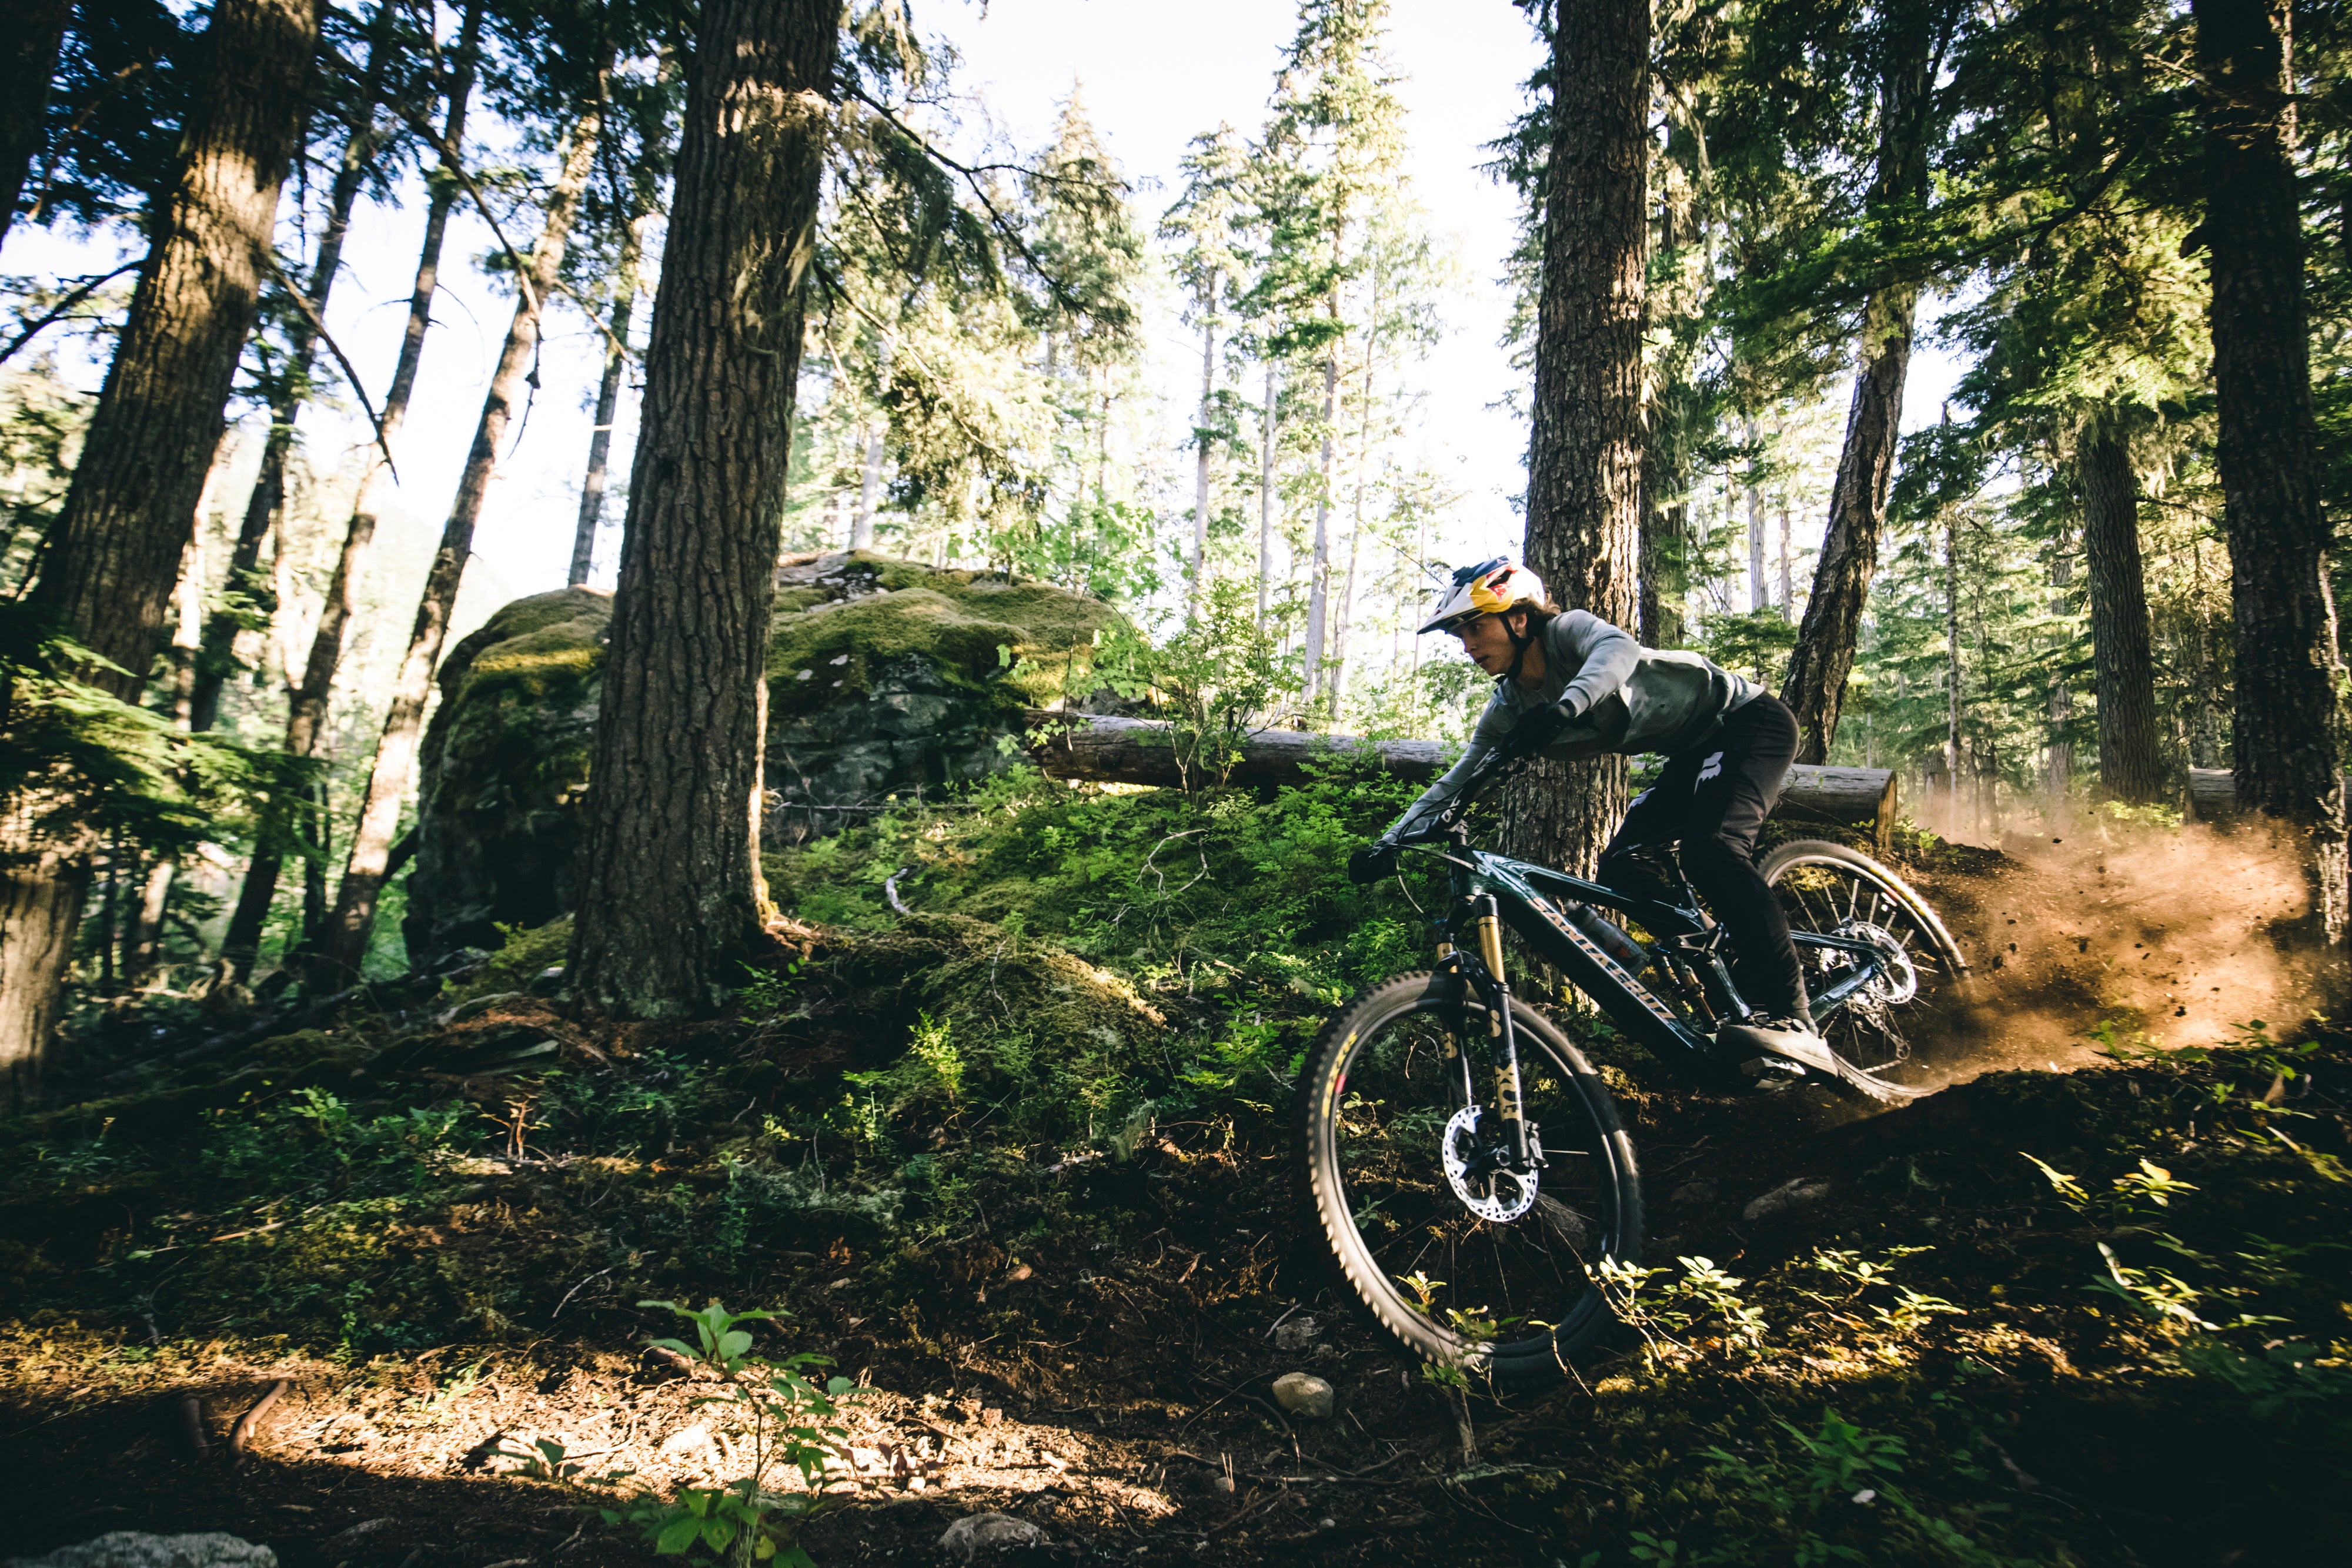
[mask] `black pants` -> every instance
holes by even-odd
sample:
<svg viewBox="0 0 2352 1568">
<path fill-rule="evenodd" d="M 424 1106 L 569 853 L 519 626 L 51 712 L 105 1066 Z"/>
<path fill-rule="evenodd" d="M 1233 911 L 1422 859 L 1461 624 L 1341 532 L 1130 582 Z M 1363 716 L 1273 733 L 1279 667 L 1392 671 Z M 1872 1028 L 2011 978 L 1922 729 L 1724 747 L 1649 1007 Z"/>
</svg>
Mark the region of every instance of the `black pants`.
<svg viewBox="0 0 2352 1568">
<path fill-rule="evenodd" d="M 1769 694 L 1752 699 L 1728 716 L 1711 740 L 1669 758 L 1658 782 L 1635 799 L 1599 862 L 1599 880 L 1620 892 L 1650 898 L 1671 897 L 1663 875 L 1634 852 L 1679 841 L 1681 863 L 1692 884 L 1726 929 L 1732 942 L 1734 981 L 1748 1004 L 1761 1012 L 1787 1016 L 1806 1009 L 1802 977 L 1785 913 L 1753 862 L 1760 826 L 1776 804 L 1797 748 L 1797 726 L 1790 708 Z"/>
</svg>

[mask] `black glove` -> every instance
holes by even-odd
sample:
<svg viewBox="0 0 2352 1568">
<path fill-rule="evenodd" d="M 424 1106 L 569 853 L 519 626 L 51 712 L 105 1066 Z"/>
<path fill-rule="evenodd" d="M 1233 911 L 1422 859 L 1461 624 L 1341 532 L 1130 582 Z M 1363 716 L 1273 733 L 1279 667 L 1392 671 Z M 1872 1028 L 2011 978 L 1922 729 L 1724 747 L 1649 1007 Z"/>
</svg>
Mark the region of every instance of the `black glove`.
<svg viewBox="0 0 2352 1568">
<path fill-rule="evenodd" d="M 1348 864 L 1348 875 L 1352 883 L 1370 885 L 1395 871 L 1398 856 L 1397 845 L 1386 841 L 1379 841 L 1358 849 L 1350 855 Z"/>
<path fill-rule="evenodd" d="M 1571 698 L 1529 710 L 1520 717 L 1505 740 L 1504 754 L 1513 759 L 1535 756 L 1549 745 L 1580 716 L 1580 710 Z"/>
</svg>

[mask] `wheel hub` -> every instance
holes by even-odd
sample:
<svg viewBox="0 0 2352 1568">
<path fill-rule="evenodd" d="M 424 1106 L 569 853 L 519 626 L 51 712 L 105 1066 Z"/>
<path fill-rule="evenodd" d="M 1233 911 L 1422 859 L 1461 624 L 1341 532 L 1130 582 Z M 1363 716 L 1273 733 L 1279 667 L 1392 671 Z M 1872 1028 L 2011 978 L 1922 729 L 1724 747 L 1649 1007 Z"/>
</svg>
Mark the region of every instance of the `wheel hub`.
<svg viewBox="0 0 2352 1568">
<path fill-rule="evenodd" d="M 1842 925 L 1832 934 L 1842 938 L 1869 942 L 1879 953 L 1878 971 L 1863 988 L 1875 1002 L 1885 1006 L 1896 1006 L 1909 1001 L 1918 993 L 1918 974 L 1903 943 L 1886 928 L 1868 922 L 1852 921 Z M 1853 959 L 1843 954 L 1833 956 L 1837 962 L 1829 967 L 1851 967 Z"/>
<path fill-rule="evenodd" d="M 1538 1186 L 1534 1171 L 1515 1172 L 1505 1166 L 1510 1152 L 1498 1142 L 1490 1143 L 1479 1135 L 1482 1108 L 1472 1104 L 1456 1112 L 1445 1126 L 1442 1162 L 1449 1183 L 1465 1206 L 1476 1217 L 1493 1223 L 1508 1223 L 1527 1214 L 1534 1207 Z"/>
</svg>

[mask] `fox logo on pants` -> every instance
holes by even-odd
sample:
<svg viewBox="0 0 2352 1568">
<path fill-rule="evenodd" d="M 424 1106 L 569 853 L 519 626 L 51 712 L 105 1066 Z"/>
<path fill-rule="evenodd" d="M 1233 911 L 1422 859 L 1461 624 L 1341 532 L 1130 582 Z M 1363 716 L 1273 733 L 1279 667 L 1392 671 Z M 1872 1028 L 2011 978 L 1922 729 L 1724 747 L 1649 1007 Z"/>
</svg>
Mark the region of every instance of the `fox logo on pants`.
<svg viewBox="0 0 2352 1568">
<path fill-rule="evenodd" d="M 1701 785 L 1721 774 L 1724 753 L 1719 750 L 1705 759 L 1696 777 L 1696 785 Z"/>
</svg>

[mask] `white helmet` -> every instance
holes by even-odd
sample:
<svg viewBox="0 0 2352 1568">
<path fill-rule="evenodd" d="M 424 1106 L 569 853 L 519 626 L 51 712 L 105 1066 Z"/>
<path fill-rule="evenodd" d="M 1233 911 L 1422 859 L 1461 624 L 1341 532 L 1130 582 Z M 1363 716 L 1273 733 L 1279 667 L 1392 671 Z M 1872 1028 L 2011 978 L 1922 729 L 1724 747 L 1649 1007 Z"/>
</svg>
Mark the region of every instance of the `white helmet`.
<svg viewBox="0 0 2352 1568">
<path fill-rule="evenodd" d="M 1500 557 L 1455 570 L 1432 620 L 1419 630 L 1422 635 L 1433 631 L 1452 631 L 1461 623 L 1481 614 L 1500 613 L 1517 604 L 1542 602 L 1545 596 L 1544 584 L 1536 573 L 1510 557 Z"/>
</svg>

